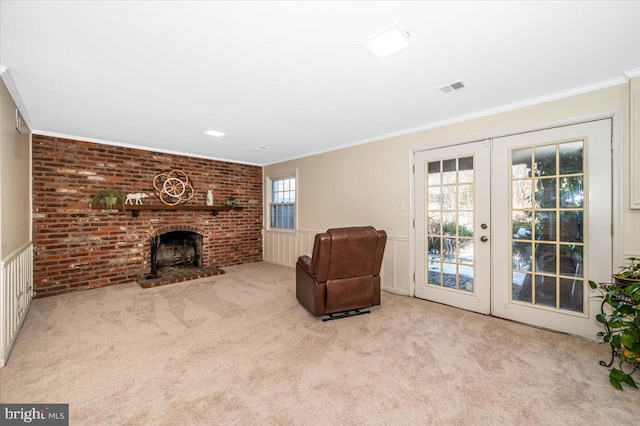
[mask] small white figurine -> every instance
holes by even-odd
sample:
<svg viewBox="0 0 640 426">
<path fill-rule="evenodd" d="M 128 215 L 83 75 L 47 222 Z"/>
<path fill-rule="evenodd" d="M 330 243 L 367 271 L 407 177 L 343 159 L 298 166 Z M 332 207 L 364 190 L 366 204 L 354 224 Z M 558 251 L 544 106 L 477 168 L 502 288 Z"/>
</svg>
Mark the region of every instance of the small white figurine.
<svg viewBox="0 0 640 426">
<path fill-rule="evenodd" d="M 142 205 L 142 199 L 147 198 L 149 196 L 145 193 L 131 193 L 126 195 L 125 205 L 126 204 L 134 204 L 133 202 L 135 199 L 135 204 L 138 205 Z"/>
</svg>

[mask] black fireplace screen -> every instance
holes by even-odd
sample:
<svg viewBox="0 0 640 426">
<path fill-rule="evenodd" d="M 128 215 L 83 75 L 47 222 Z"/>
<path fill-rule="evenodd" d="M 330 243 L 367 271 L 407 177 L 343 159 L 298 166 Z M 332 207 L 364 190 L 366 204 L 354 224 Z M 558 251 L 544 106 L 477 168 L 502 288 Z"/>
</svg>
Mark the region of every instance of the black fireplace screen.
<svg viewBox="0 0 640 426">
<path fill-rule="evenodd" d="M 201 267 L 202 255 L 202 235 L 193 232 L 185 231 L 172 231 L 150 238 L 151 250 L 151 277 L 156 278 L 161 275 L 164 271 L 187 268 L 194 268 Z"/>
</svg>

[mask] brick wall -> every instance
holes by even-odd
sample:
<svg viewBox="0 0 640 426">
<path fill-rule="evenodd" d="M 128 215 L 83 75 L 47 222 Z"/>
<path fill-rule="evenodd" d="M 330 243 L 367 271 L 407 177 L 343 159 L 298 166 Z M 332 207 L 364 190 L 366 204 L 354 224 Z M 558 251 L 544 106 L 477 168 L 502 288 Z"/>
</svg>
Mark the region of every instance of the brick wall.
<svg viewBox="0 0 640 426">
<path fill-rule="evenodd" d="M 34 289 L 39 297 L 130 282 L 150 270 L 150 253 L 149 238 L 162 229 L 196 229 L 203 234 L 203 265 L 220 267 L 262 260 L 262 167 L 168 154 L 34 135 L 33 140 L 33 229 L 34 251 Z M 131 212 L 92 209 L 88 206 L 93 196 L 101 189 L 115 189 L 123 193 L 146 192 L 149 196 L 145 204 L 162 204 L 153 193 L 153 177 L 163 170 L 183 170 L 193 183 L 195 195 L 187 204 L 206 205 L 206 189 L 212 189 L 217 204 L 234 195 L 243 211 L 220 211 L 216 217 L 205 211 L 141 211 L 139 217 L 132 217 Z"/>
</svg>

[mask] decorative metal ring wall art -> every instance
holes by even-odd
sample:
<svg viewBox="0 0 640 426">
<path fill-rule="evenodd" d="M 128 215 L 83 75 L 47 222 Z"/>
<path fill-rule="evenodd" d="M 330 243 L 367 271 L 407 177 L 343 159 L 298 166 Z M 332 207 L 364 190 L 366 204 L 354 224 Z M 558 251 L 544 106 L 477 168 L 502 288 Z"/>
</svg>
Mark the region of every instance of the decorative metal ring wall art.
<svg viewBox="0 0 640 426">
<path fill-rule="evenodd" d="M 186 174 L 180 170 L 173 170 L 169 171 L 165 171 L 158 174 L 154 177 L 153 184 L 156 196 L 166 205 L 173 206 L 187 202 L 194 196 L 194 190 L 191 182 Z"/>
</svg>

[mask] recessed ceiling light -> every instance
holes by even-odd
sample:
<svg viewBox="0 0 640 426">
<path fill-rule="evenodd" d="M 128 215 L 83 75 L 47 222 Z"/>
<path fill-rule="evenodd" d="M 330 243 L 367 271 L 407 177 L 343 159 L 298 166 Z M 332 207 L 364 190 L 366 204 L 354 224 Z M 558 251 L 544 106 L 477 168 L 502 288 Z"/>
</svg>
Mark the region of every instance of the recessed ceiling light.
<svg viewBox="0 0 640 426">
<path fill-rule="evenodd" d="M 396 54 L 412 47 L 416 44 L 407 31 L 397 23 L 395 23 L 390 26 L 383 29 L 359 43 L 362 47 L 380 61 L 383 61 Z"/>
<path fill-rule="evenodd" d="M 205 134 L 210 136 L 217 137 L 221 137 L 225 135 L 225 133 L 216 131 L 214 130 L 210 130 L 206 132 L 205 133 Z"/>
<path fill-rule="evenodd" d="M 261 146 L 257 146 L 256 149 L 261 150 L 268 150 L 269 148 L 268 146 L 264 145 L 259 145 Z"/>
</svg>

